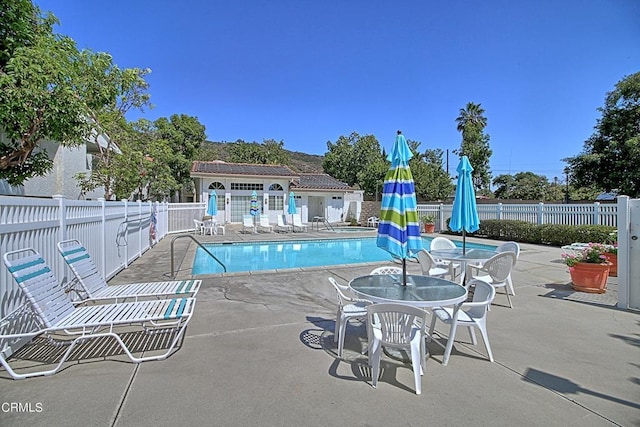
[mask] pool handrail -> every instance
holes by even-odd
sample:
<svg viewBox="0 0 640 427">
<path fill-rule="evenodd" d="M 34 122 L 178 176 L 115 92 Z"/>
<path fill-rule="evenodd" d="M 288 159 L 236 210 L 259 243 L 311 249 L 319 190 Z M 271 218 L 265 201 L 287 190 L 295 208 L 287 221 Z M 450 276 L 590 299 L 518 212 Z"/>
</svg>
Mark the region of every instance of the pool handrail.
<svg viewBox="0 0 640 427">
<path fill-rule="evenodd" d="M 177 239 L 186 237 L 190 238 L 217 262 L 223 268 L 224 272 L 228 272 L 226 266 L 213 254 L 193 236 L 189 234 L 183 234 L 173 238 L 171 242 L 171 277 L 174 278 L 176 277 L 174 266 L 174 243 Z"/>
</svg>

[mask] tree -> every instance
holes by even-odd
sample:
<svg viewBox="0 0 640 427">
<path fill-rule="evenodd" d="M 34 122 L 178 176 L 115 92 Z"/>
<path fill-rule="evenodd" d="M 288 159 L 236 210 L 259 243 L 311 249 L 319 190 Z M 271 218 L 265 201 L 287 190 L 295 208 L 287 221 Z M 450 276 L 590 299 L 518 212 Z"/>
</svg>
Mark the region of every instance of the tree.
<svg viewBox="0 0 640 427">
<path fill-rule="evenodd" d="M 549 183 L 546 177 L 542 175 L 537 175 L 532 172 L 518 172 L 514 176 L 506 174 L 500 175 L 493 180 L 493 184 L 499 187 L 495 190 L 495 197 L 503 199 L 535 200 L 546 201 L 549 193 Z"/>
<path fill-rule="evenodd" d="M 385 159 L 378 140 L 372 135 L 361 136 L 354 131 L 347 137 L 341 135 L 335 143 L 327 142 L 328 151 L 323 162 L 323 169 L 326 173 L 351 186 L 357 185 L 370 197 L 381 193 L 385 174 L 389 167 L 389 163 Z"/>
<path fill-rule="evenodd" d="M 564 159 L 569 166 L 572 179 L 579 187 L 596 187 L 605 191 L 617 190 L 621 194 L 636 197 L 640 196 L 640 181 L 638 177 L 640 173 L 640 72 L 624 77 L 617 83 L 613 91 L 607 93 L 604 106 L 598 109 L 603 115 L 597 120 L 594 133 L 584 144 L 583 151 L 576 156 Z"/>
<path fill-rule="evenodd" d="M 421 155 L 419 151 L 420 142 L 408 140 L 409 147 L 414 155 L 409 161 L 409 165 L 414 179 L 416 194 L 419 200 L 426 201 L 441 201 L 449 198 L 453 191 L 453 185 L 450 177 L 443 167 L 443 158 L 444 152 L 440 149 L 427 149 Z"/>
<path fill-rule="evenodd" d="M 230 157 L 232 162 L 239 163 L 264 164 L 274 164 L 287 165 L 290 161 L 289 156 L 284 147 L 284 141 L 277 142 L 273 139 L 263 140 L 263 145 L 256 142 L 248 143 L 240 139 L 230 145 Z"/>
<path fill-rule="evenodd" d="M 489 135 L 484 134 L 484 129 L 487 124 L 487 120 L 484 114 L 484 110 L 479 103 L 468 102 L 465 108 L 461 109 L 459 115 L 456 119 L 457 125 L 457 129 L 462 135 L 462 142 L 459 150 L 454 150 L 454 153 L 461 156 L 466 155 L 474 169 L 472 176 L 476 190 L 482 192 L 490 192 L 491 173 L 489 167 L 489 162 L 492 152 L 489 146 Z"/>
<path fill-rule="evenodd" d="M 6 179 L 11 185 L 19 185 L 30 177 L 43 175 L 50 170 L 53 164 L 46 153 L 36 149 L 38 142 L 45 139 L 52 140 L 70 146 L 83 144 L 100 127 L 96 122 L 94 112 L 113 101 L 118 91 L 110 76 L 111 57 L 105 53 L 95 53 L 88 50 L 79 51 L 71 38 L 54 34 L 52 29 L 57 20 L 52 14 L 42 15 L 39 9 L 29 1 L 19 0 L 6 6 L 6 1 L 0 13 L 0 34 L 2 38 L 0 45 L 0 127 L 5 136 L 0 142 L 0 178 Z"/>
<path fill-rule="evenodd" d="M 335 178 L 352 186 L 357 183 L 357 169 L 355 160 L 354 147 L 355 142 L 359 137 L 358 133 L 354 132 L 347 137 L 341 135 L 335 143 L 327 142 L 327 151 L 324 156 L 323 166 L 323 170 L 328 174 Z"/>
<path fill-rule="evenodd" d="M 173 174 L 174 180 L 183 188 L 188 190 L 192 189 L 192 182 L 190 174 L 192 163 L 195 158 L 198 148 L 206 141 L 205 127 L 199 122 L 197 118 L 183 114 L 174 114 L 169 119 L 163 118 L 157 119 L 154 123 L 156 130 L 158 139 L 165 141 L 170 149 L 166 157 L 161 158 L 163 162 L 167 163 Z"/>
</svg>

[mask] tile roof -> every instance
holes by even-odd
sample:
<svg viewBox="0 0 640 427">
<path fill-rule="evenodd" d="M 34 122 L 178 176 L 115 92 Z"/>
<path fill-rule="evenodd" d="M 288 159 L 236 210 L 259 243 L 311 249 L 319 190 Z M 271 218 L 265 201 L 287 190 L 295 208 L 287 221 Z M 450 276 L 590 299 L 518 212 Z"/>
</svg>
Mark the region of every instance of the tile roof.
<svg viewBox="0 0 640 427">
<path fill-rule="evenodd" d="M 345 183 L 341 182 L 327 174 L 300 174 L 299 180 L 294 180 L 292 187 L 300 189 L 323 189 L 346 190 L 351 190 L 352 188 Z"/>
<path fill-rule="evenodd" d="M 195 161 L 192 166 L 191 173 L 198 173 L 222 174 L 233 175 L 246 175 L 269 176 L 279 176 L 288 177 L 297 176 L 299 175 L 286 166 L 278 165 L 251 164 L 239 163 L 230 163 L 218 161 L 208 162 Z"/>
</svg>

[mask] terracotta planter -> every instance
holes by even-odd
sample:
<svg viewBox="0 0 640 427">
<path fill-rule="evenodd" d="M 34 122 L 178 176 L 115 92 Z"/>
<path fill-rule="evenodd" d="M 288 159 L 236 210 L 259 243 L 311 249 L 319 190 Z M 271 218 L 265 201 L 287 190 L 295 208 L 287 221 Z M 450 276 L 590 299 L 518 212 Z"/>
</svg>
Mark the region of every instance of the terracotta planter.
<svg viewBox="0 0 640 427">
<path fill-rule="evenodd" d="M 435 229 L 435 224 L 424 224 L 424 227 L 425 233 L 434 233 Z"/>
<path fill-rule="evenodd" d="M 613 277 L 617 277 L 617 254 L 608 253 L 604 253 L 604 255 L 607 259 L 610 264 L 610 269 L 609 276 Z"/>
<path fill-rule="evenodd" d="M 569 268 L 573 289 L 578 291 L 592 293 L 605 293 L 610 268 L 609 264 L 579 263 Z"/>
</svg>

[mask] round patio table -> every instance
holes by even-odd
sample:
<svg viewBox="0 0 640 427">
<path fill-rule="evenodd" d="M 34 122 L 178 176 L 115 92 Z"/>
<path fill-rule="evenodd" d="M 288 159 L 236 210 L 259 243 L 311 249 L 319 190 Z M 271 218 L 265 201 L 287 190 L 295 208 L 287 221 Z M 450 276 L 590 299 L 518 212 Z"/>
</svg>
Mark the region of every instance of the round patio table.
<svg viewBox="0 0 640 427">
<path fill-rule="evenodd" d="M 435 249 L 429 251 L 433 258 L 449 261 L 462 263 L 462 270 L 460 283 L 464 285 L 466 274 L 466 266 L 469 262 L 482 264 L 497 254 L 498 253 L 492 250 L 469 248 L 463 253 L 463 248 L 450 249 Z"/>
<path fill-rule="evenodd" d="M 375 303 L 395 303 L 406 304 L 422 308 L 427 308 L 439 306 L 454 306 L 449 338 L 446 345 L 443 360 L 443 366 L 447 365 L 456 332 L 458 312 L 461 305 L 467 298 L 467 289 L 457 283 L 441 278 L 419 275 L 407 275 L 407 285 L 402 284 L 402 274 L 393 274 L 389 275 L 370 275 L 357 277 L 351 280 L 350 286 L 356 294 Z"/>
</svg>

